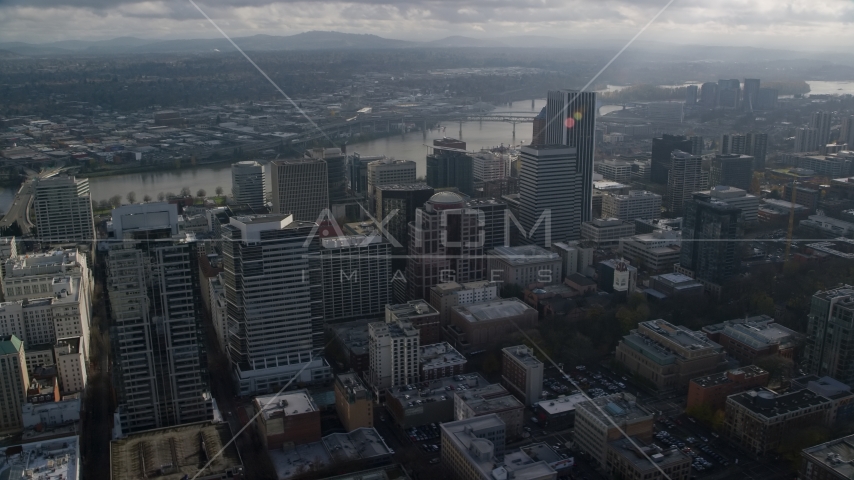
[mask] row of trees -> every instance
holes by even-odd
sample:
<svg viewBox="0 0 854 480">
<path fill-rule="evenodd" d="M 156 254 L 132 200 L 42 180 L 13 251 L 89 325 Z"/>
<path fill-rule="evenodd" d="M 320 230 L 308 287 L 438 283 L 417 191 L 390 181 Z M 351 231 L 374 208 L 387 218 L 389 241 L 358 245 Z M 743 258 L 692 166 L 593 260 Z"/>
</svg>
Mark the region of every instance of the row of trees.
<svg viewBox="0 0 854 480">
<path fill-rule="evenodd" d="M 112 208 L 116 208 L 122 205 L 122 195 L 113 195 L 110 199 L 97 201 L 92 199 L 93 210 L 104 210 Z M 181 190 L 180 195 L 177 195 L 172 192 L 160 192 L 157 196 L 157 200 L 162 202 L 168 199 L 177 198 L 184 198 L 191 197 L 191 192 L 190 188 L 185 186 Z M 133 204 L 137 202 L 137 195 L 134 191 L 130 191 L 125 195 L 126 203 Z M 196 197 L 201 198 L 207 197 L 207 193 L 205 189 L 199 189 L 196 193 Z M 219 186 L 215 190 L 217 197 L 222 197 L 224 193 L 223 187 Z M 146 194 L 142 198 L 142 203 L 147 203 L 154 200 L 150 195 Z"/>
</svg>

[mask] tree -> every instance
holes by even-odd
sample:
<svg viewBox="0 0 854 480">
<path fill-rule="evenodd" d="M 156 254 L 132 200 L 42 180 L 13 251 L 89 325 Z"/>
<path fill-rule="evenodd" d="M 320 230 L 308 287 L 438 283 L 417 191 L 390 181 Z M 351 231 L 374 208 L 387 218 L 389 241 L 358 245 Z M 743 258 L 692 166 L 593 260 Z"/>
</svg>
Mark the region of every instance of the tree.
<svg viewBox="0 0 854 480">
<path fill-rule="evenodd" d="M 202 198 L 206 197 L 206 190 L 204 189 L 199 189 L 196 194 L 197 197 Z"/>
<path fill-rule="evenodd" d="M 167 192 L 166 194 L 166 198 L 169 199 L 175 198 L 177 196 L 172 192 Z"/>
<path fill-rule="evenodd" d="M 217 186 L 215 190 L 216 195 L 218 196 L 222 196 L 224 191 L 223 187 L 219 186 Z"/>
<path fill-rule="evenodd" d="M 16 219 L 12 224 L 7 227 L 0 227 L 0 235 L 5 236 L 22 236 L 23 234 L 22 230 Z"/>
<path fill-rule="evenodd" d="M 110 202 L 107 200 L 101 200 L 98 202 L 99 208 L 99 209 L 104 210 L 109 209 L 110 207 Z"/>
<path fill-rule="evenodd" d="M 162 202 L 166 198 L 164 192 L 159 192 L 157 196 L 158 200 Z"/>
<path fill-rule="evenodd" d="M 152 201 L 152 197 L 149 195 L 147 194 L 143 196 L 143 202 L 147 203 Z"/>
<path fill-rule="evenodd" d="M 121 202 L 122 198 L 120 195 L 113 195 L 110 199 L 110 205 L 114 208 L 121 206 Z"/>
<path fill-rule="evenodd" d="M 187 186 L 183 186 L 180 192 L 182 197 L 187 197 L 191 196 L 191 191 L 189 187 Z"/>
<path fill-rule="evenodd" d="M 134 191 L 130 191 L 126 194 L 126 198 L 129 204 L 134 204 L 136 200 L 136 194 Z"/>
</svg>

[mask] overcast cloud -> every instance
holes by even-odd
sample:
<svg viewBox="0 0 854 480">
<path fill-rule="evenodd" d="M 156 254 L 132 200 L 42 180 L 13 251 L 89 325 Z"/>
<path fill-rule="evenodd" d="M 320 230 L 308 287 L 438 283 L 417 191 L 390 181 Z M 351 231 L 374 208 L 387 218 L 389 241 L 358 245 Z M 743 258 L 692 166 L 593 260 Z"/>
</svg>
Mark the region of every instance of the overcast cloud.
<svg viewBox="0 0 854 480">
<path fill-rule="evenodd" d="M 231 36 L 244 36 L 258 34 L 287 35 L 313 30 L 332 30 L 351 33 L 371 33 L 385 37 L 409 40 L 432 40 L 453 34 L 492 39 L 515 35 L 545 35 L 564 38 L 568 41 L 595 41 L 595 35 L 630 38 L 667 0 L 364 0 L 342 1 L 197 0 L 198 4 Z M 684 44 L 705 44 L 840 50 L 854 46 L 854 0 L 677 0 L 644 35 L 642 39 Z M 125 36 L 163 39 L 216 37 L 217 33 L 187 1 L 83 0 L 0 0 L 0 41 L 20 41 L 39 43 L 76 39 L 97 40 Z"/>
</svg>

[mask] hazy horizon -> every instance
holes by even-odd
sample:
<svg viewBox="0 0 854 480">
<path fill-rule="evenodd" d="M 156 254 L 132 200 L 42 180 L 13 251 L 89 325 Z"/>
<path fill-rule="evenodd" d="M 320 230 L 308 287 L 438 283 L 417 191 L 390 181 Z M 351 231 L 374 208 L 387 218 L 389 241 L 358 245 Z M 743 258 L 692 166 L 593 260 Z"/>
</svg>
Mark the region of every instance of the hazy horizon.
<svg viewBox="0 0 854 480">
<path fill-rule="evenodd" d="M 385 0 L 328 1 L 321 2 L 249 0 L 237 7 L 216 0 L 197 3 L 230 36 L 243 37 L 261 34 L 285 36 L 311 31 L 331 31 L 356 34 L 373 34 L 384 38 L 417 42 L 433 41 L 456 35 L 499 42 L 506 37 L 525 36 L 553 37 L 568 42 L 586 42 L 567 46 L 584 47 L 592 35 L 599 41 L 628 40 L 665 5 L 667 1 L 585 0 L 554 1 L 550 0 L 408 0 L 404 2 Z M 841 51 L 854 42 L 854 32 L 850 27 L 854 17 L 854 2 L 837 0 L 811 2 L 796 0 L 786 2 L 727 0 L 716 2 L 713 7 L 697 0 L 677 0 L 642 34 L 641 41 L 688 45 L 735 46 L 812 51 Z M 166 40 L 218 38 L 219 34 L 189 2 L 121 0 L 115 3 L 98 0 L 71 1 L 67 0 L 12 0 L 0 5 L 0 42 L 23 42 L 37 44 L 77 40 L 97 41 L 128 37 L 150 40 Z"/>
</svg>

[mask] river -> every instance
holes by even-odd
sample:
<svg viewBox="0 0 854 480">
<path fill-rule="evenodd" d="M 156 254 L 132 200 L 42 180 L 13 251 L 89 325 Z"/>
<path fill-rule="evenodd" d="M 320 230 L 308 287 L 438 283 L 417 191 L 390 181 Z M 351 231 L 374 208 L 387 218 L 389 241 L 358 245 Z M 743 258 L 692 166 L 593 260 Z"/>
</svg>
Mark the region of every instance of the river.
<svg viewBox="0 0 854 480">
<path fill-rule="evenodd" d="M 515 144 L 528 144 L 533 135 L 531 123 L 516 123 L 516 133 L 514 138 L 512 124 L 501 122 L 462 122 L 443 124 L 444 129 L 428 130 L 426 137 L 419 131 L 348 145 L 348 153 L 358 152 L 363 155 L 384 155 L 400 159 L 415 160 L 417 167 L 417 176 L 425 176 L 428 146 L 435 138 L 458 137 L 462 127 L 462 140 L 466 141 L 468 150 L 475 150 L 486 147 Z M 149 195 L 156 200 L 159 193 L 179 193 L 183 187 L 189 187 L 193 194 L 202 189 L 212 196 L 218 186 L 230 194 L 231 184 L 230 164 L 219 164 L 159 172 L 134 173 L 90 178 L 90 191 L 92 198 L 98 201 L 106 200 L 115 195 L 120 195 L 124 199 L 128 192 L 135 192 L 137 201 L 141 201 L 144 195 Z M 497 106 L 491 113 L 526 114 L 536 115 L 545 105 L 545 99 L 535 99 L 532 106 L 531 100 L 518 101 L 508 105 Z M 13 200 L 14 190 L 0 187 L 0 211 L 5 212 Z M 605 114 L 621 109 L 620 105 L 605 105 L 600 108 L 600 114 Z"/>
</svg>

